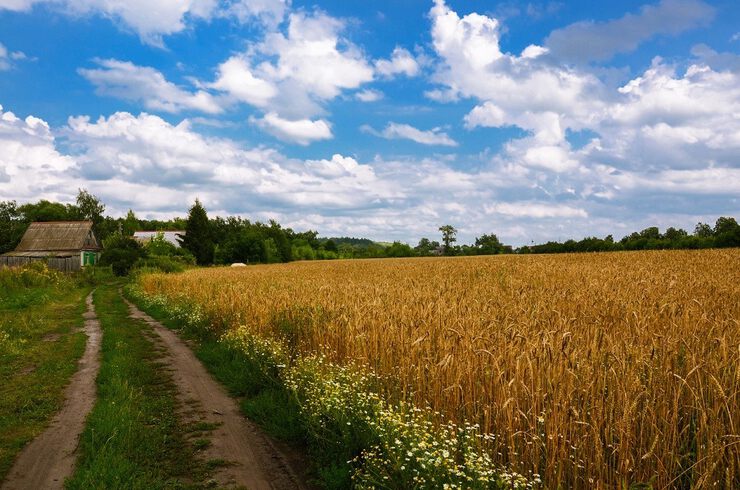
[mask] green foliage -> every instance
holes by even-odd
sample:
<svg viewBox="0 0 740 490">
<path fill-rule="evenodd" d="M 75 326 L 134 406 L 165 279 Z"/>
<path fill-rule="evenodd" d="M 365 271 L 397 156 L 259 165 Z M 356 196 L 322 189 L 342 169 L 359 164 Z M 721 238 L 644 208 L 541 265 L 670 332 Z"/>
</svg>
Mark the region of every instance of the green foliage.
<svg viewBox="0 0 740 490">
<path fill-rule="evenodd" d="M 424 237 L 420 239 L 418 245 L 414 249 L 419 256 L 429 256 L 434 255 L 440 246 L 439 242 L 435 241 L 430 241 L 428 238 Z"/>
<path fill-rule="evenodd" d="M 100 239 L 101 225 L 103 221 L 103 214 L 105 210 L 105 205 L 95 196 L 91 194 L 85 189 L 79 189 L 76 199 L 77 219 L 88 220 L 93 222 L 93 230 Z"/>
<path fill-rule="evenodd" d="M 278 247 L 273 238 L 268 238 L 263 242 L 264 250 L 264 262 L 269 263 L 276 263 L 281 262 L 281 257 L 279 253 Z"/>
<path fill-rule="evenodd" d="M 0 268 L 0 300 L 13 295 L 18 291 L 25 293 L 33 293 L 37 288 L 52 287 L 72 287 L 73 283 L 70 276 L 65 275 L 53 269 L 49 269 L 45 262 L 41 261 L 35 261 L 23 267 L 15 268 Z"/>
<path fill-rule="evenodd" d="M 316 251 L 307 243 L 303 240 L 296 240 L 292 248 L 292 257 L 296 260 L 316 260 Z"/>
<path fill-rule="evenodd" d="M 119 233 L 115 233 L 103 241 L 103 251 L 100 258 L 100 265 L 111 266 L 113 273 L 118 276 L 125 276 L 129 273 L 139 259 L 145 257 L 146 253 L 141 244 L 132 238 Z"/>
<path fill-rule="evenodd" d="M 504 253 L 505 249 L 504 245 L 499 240 L 495 234 L 484 235 L 476 238 L 475 247 L 480 255 L 488 255 Z"/>
<path fill-rule="evenodd" d="M 178 413 L 181 408 L 176 398 L 176 389 L 168 371 L 162 368 L 155 345 L 147 338 L 148 328 L 143 322 L 129 319 L 128 309 L 116 291 L 116 284 L 99 287 L 95 293 L 95 305 L 103 330 L 101 368 L 97 379 L 98 397 L 80 440 L 80 454 L 74 474 L 64 486 L 69 489 L 104 488 L 109 489 L 127 489 L 204 488 L 208 475 L 207 465 L 196 457 L 196 445 L 204 445 L 203 441 L 188 441 L 188 429 L 178 419 Z"/>
<path fill-rule="evenodd" d="M 699 222 L 696 226 L 694 231 L 694 235 L 701 238 L 707 238 L 712 236 L 714 232 L 711 226 L 705 223 Z"/>
<path fill-rule="evenodd" d="M 160 232 L 144 243 L 144 248 L 146 252 L 147 256 L 153 257 L 157 256 L 170 258 L 171 260 L 179 263 L 182 265 L 195 265 L 195 258 L 187 249 L 176 246 L 165 239 L 164 233 Z"/>
<path fill-rule="evenodd" d="M 78 218 L 80 211 L 70 204 L 64 204 L 45 200 L 41 200 L 36 203 L 30 203 L 22 205 L 18 209 L 26 221 L 31 222 L 56 221 L 73 220 Z"/>
<path fill-rule="evenodd" d="M 317 231 L 296 232 L 272 220 L 267 223 L 254 222 L 238 217 L 217 217 L 211 220 L 198 199 L 190 209 L 187 220 L 178 217 L 167 221 L 138 219 L 131 209 L 124 218 L 103 217 L 105 205 L 84 189 L 80 189 L 75 205 L 55 203 L 44 200 L 19 206 L 13 201 L 0 202 L 0 253 L 12 250 L 17 244 L 31 221 L 43 221 L 92 219 L 98 238 L 102 240 L 117 233 L 132 235 L 136 230 L 151 229 L 172 231 L 185 230 L 186 234 L 182 240 L 183 248 L 174 247 L 170 244 L 154 243 L 146 247 L 148 254 L 172 257 L 184 264 L 190 264 L 194 260 L 198 265 L 242 263 L 273 263 L 297 260 L 320 260 L 397 257 L 445 255 L 488 255 L 514 252 L 511 246 L 502 244 L 494 233 L 479 236 L 473 245 L 456 245 L 457 229 L 451 225 L 440 226 L 443 245 L 424 237 L 412 248 L 401 242 L 388 243 L 350 237 L 319 238 Z M 682 229 L 671 227 L 663 233 L 656 227 L 649 227 L 626 236 L 617 242 L 610 234 L 606 238 L 591 237 L 519 247 L 515 253 L 557 253 L 660 249 L 690 249 L 740 246 L 740 227 L 733 217 L 720 217 L 714 226 L 699 222 L 691 235 Z M 116 262 L 124 263 L 127 259 L 120 252 L 116 252 Z"/>
<path fill-rule="evenodd" d="M 85 337 L 78 329 L 83 323 L 84 299 L 88 289 L 78 286 L 67 276 L 46 270 L 43 263 L 24 269 L 0 269 L 0 474 L 2 481 L 14 458 L 27 443 L 40 433 L 62 406 L 64 399 L 64 389 L 77 367 L 77 362 L 85 348 Z"/>
<path fill-rule="evenodd" d="M 657 227 L 649 227 L 639 232 L 634 232 L 622 238 L 619 242 L 615 242 L 610 235 L 603 239 L 595 237 L 588 237 L 578 241 L 570 240 L 563 242 L 548 242 L 544 244 L 521 247 L 517 253 L 563 253 L 631 250 L 686 249 L 694 249 L 732 247 L 740 246 L 740 226 L 733 217 L 720 217 L 713 228 L 707 224 L 699 223 L 695 227 L 693 235 L 689 235 L 685 230 L 670 227 L 662 235 Z"/>
<path fill-rule="evenodd" d="M 216 263 L 221 264 L 240 263 L 258 263 L 266 261 L 265 241 L 259 233 L 251 229 L 247 228 L 233 231 L 224 241 L 217 246 L 215 255 Z"/>
<path fill-rule="evenodd" d="M 28 226 L 28 222 L 23 217 L 15 201 L 0 201 L 0 254 L 13 250 L 20 241 Z"/>
<path fill-rule="evenodd" d="M 323 243 L 324 250 L 337 253 L 339 252 L 337 244 L 332 239 L 328 239 L 327 241 Z"/>
<path fill-rule="evenodd" d="M 197 265 L 208 265 L 213 263 L 215 246 L 211 226 L 208 220 L 207 212 L 197 198 L 194 204 L 190 209 L 185 227 L 185 235 L 182 240 L 182 246 L 191 252 L 196 259 Z"/>
<path fill-rule="evenodd" d="M 135 232 L 139 230 L 141 225 L 138 219 L 133 211 L 130 209 L 120 225 L 121 232 L 126 236 L 133 236 Z"/>
<path fill-rule="evenodd" d="M 454 255 L 454 249 L 451 244 L 457 241 L 456 236 L 457 230 L 451 225 L 444 225 L 438 228 L 441 233 L 442 231 L 442 239 L 444 246 L 444 255 Z"/>
<path fill-rule="evenodd" d="M 135 264 L 136 270 L 139 272 L 153 272 L 176 273 L 181 272 L 185 270 L 185 265 L 181 262 L 170 256 L 158 255 L 151 255 L 138 259 Z"/>
<path fill-rule="evenodd" d="M 414 250 L 408 244 L 402 243 L 399 241 L 395 241 L 392 245 L 385 250 L 386 257 L 411 257 L 416 255 Z"/>
<path fill-rule="evenodd" d="M 172 256 L 177 254 L 178 247 L 166 240 L 163 233 L 158 233 L 151 238 L 151 239 L 144 243 L 144 247 L 149 255 Z"/>
</svg>

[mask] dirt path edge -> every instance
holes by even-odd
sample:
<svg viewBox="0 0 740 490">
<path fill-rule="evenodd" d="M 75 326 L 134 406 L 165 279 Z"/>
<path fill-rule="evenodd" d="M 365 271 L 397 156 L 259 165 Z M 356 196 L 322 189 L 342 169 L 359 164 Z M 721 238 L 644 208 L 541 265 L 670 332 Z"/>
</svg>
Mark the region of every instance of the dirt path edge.
<svg viewBox="0 0 740 490">
<path fill-rule="evenodd" d="M 87 416 L 93 408 L 96 398 L 96 378 L 100 367 L 101 327 L 96 315 L 91 292 L 86 299 L 87 308 L 83 330 L 87 337 L 85 350 L 78 363 L 79 367 L 65 390 L 65 400 L 61 409 L 53 418 L 48 428 L 24 448 L 16 459 L 4 482 L 0 486 L 1 490 L 29 490 L 46 489 L 53 490 L 62 489 L 66 478 L 73 475 L 80 435 L 83 430 Z"/>
<path fill-rule="evenodd" d="M 191 404 L 195 400 L 200 419 L 220 425 L 210 435 L 210 445 L 206 450 L 206 458 L 228 461 L 229 465 L 219 469 L 214 477 L 220 485 L 245 487 L 251 490 L 305 489 L 305 485 L 297 475 L 289 460 L 260 428 L 243 416 L 236 401 L 227 392 L 210 374 L 187 345 L 175 333 L 140 310 L 126 299 L 131 317 L 146 322 L 166 347 L 168 354 L 163 360 L 172 371 L 173 379 L 178 389 L 178 397 L 185 404 Z"/>
</svg>

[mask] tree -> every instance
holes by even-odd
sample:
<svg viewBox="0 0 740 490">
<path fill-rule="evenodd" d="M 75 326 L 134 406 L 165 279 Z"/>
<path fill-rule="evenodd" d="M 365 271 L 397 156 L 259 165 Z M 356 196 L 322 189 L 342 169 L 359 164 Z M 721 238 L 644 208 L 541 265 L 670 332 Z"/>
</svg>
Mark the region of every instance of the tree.
<svg viewBox="0 0 740 490">
<path fill-rule="evenodd" d="M 648 227 L 640 232 L 640 236 L 641 238 L 657 240 L 661 238 L 661 235 L 658 227 Z"/>
<path fill-rule="evenodd" d="M 483 235 L 475 239 L 475 244 L 478 253 L 485 255 L 497 254 L 502 253 L 504 249 L 503 246 L 495 234 L 491 234 L 489 235 Z"/>
<path fill-rule="evenodd" d="M 93 230 L 96 235 L 100 237 L 101 225 L 104 219 L 103 214 L 105 210 L 105 205 L 95 196 L 91 194 L 85 189 L 78 189 L 78 193 L 76 199 L 76 207 L 79 213 L 80 219 L 88 220 L 93 222 Z"/>
<path fill-rule="evenodd" d="M 223 243 L 219 245 L 216 255 L 217 262 L 221 264 L 227 264 L 236 262 L 247 263 L 258 263 L 266 261 L 266 256 L 265 241 L 262 237 L 255 229 L 247 228 L 243 228 L 237 232 L 231 234 Z"/>
<path fill-rule="evenodd" d="M 403 243 L 399 241 L 395 241 L 386 250 L 386 257 L 411 257 L 415 255 L 413 249 L 407 244 Z"/>
<path fill-rule="evenodd" d="M 444 246 L 444 251 L 445 255 L 451 255 L 453 251 L 451 247 L 452 243 L 456 242 L 456 236 L 457 230 L 451 225 L 444 225 L 439 228 L 439 230 L 442 234 Z"/>
<path fill-rule="evenodd" d="M 185 235 L 181 240 L 182 246 L 191 252 L 196 259 L 197 265 L 207 265 L 213 263 L 214 255 L 214 243 L 210 225 L 206 210 L 197 198 L 195 203 L 189 210 L 188 216 L 185 227 Z"/>
<path fill-rule="evenodd" d="M 332 239 L 328 239 L 323 245 L 324 246 L 324 250 L 332 252 L 338 253 L 338 249 L 337 245 Z"/>
<path fill-rule="evenodd" d="M 428 256 L 433 254 L 439 247 L 439 243 L 436 241 L 430 241 L 427 237 L 422 237 L 416 247 L 414 247 L 414 251 L 421 256 Z"/>
<path fill-rule="evenodd" d="M 740 226 L 734 218 L 730 217 L 721 217 L 717 219 L 714 229 L 714 234 L 717 235 L 724 233 L 734 233 Z"/>
<path fill-rule="evenodd" d="M 113 273 L 118 276 L 124 276 L 128 274 L 138 260 L 146 256 L 146 252 L 139 242 L 128 236 L 123 235 L 122 233 L 116 232 L 103 241 L 103 251 L 100 257 L 100 264 L 111 266 Z"/>
<path fill-rule="evenodd" d="M 672 241 L 677 241 L 688 236 L 687 232 L 681 228 L 677 229 L 673 227 L 669 227 L 663 235 L 665 239 Z"/>
<path fill-rule="evenodd" d="M 56 202 L 52 202 L 45 200 L 41 200 L 36 203 L 29 203 L 18 207 L 18 211 L 22 214 L 25 221 L 32 222 L 65 221 L 77 219 L 79 211 L 73 206 Z"/>
<path fill-rule="evenodd" d="M 269 235 L 273 240 L 277 248 L 280 261 L 284 262 L 288 262 L 292 261 L 292 249 L 287 230 L 282 229 L 281 225 L 274 220 L 269 221 L 270 226 L 268 230 Z"/>
<path fill-rule="evenodd" d="M 721 217 L 717 219 L 714 230 L 715 242 L 715 246 L 720 247 L 736 247 L 740 246 L 740 226 L 734 218 L 730 217 Z"/>
<path fill-rule="evenodd" d="M 124 235 L 129 236 L 133 236 L 135 232 L 139 229 L 140 225 L 138 220 L 133 210 L 129 209 L 129 210 L 121 225 L 121 228 Z"/>
<path fill-rule="evenodd" d="M 0 253 L 4 253 L 13 250 L 20 241 L 28 226 L 28 222 L 24 220 L 19 210 L 15 201 L 0 201 Z"/>
<path fill-rule="evenodd" d="M 699 222 L 696 226 L 694 231 L 694 235 L 701 238 L 707 238 L 713 236 L 713 231 L 711 226 L 707 224 Z"/>
</svg>

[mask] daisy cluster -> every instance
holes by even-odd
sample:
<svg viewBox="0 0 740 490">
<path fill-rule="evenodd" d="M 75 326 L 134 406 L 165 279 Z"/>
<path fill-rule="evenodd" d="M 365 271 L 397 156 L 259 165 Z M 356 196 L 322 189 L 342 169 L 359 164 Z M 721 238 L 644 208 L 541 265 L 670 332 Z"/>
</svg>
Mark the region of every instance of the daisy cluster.
<svg viewBox="0 0 740 490">
<path fill-rule="evenodd" d="M 331 362 L 325 355 L 291 356 L 290 351 L 280 340 L 262 338 L 253 334 L 247 326 L 237 326 L 226 331 L 219 341 L 237 350 L 251 362 L 260 366 L 265 375 L 278 380 L 296 400 L 301 412 L 301 419 L 310 438 L 332 451 L 350 455 L 346 463 L 351 466 L 354 487 L 363 489 L 380 488 L 397 489 L 420 488 L 463 489 L 523 489 L 538 488 L 542 483 L 538 474 L 528 478 L 494 463 L 489 450 L 493 436 L 481 432 L 478 425 L 444 422 L 441 414 L 416 407 L 406 402 L 390 403 L 382 397 L 380 379 L 367 366 L 350 363 L 341 365 Z M 189 328 L 212 328 L 213 323 L 192 303 L 172 301 L 163 296 L 147 295 L 133 286 L 128 292 L 144 305 L 155 305 Z"/>
</svg>

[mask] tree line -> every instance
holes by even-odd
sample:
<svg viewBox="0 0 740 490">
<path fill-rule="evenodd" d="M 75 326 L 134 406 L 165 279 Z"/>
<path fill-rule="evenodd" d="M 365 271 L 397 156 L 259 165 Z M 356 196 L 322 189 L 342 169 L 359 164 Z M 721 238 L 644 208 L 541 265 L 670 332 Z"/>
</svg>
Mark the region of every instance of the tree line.
<svg viewBox="0 0 740 490">
<path fill-rule="evenodd" d="M 274 220 L 264 223 L 233 216 L 210 218 L 201 202 L 197 198 L 185 217 L 166 220 L 139 219 L 131 209 L 125 217 L 115 218 L 104 215 L 105 205 L 95 196 L 80 188 L 74 204 L 65 204 L 46 200 L 20 205 L 13 201 L 0 201 L 0 253 L 13 250 L 30 223 L 36 221 L 91 220 L 97 237 L 102 241 L 104 249 L 102 261 L 127 272 L 134 264 L 176 270 L 177 264 L 220 265 L 236 263 L 274 263 L 298 260 L 406 257 L 555 253 L 661 249 L 690 249 L 740 246 L 740 226 L 733 217 L 720 217 L 713 226 L 699 222 L 691 234 L 683 229 L 670 227 L 663 233 L 656 227 L 650 227 L 615 240 L 611 234 L 604 238 L 588 237 L 580 240 L 552 241 L 515 248 L 504 244 L 492 233 L 480 235 L 472 244 L 457 245 L 457 228 L 448 224 L 439 227 L 440 241 L 424 237 L 414 246 L 398 241 L 391 243 L 376 242 L 365 238 L 344 237 L 322 238 L 313 230 L 298 232 L 282 226 Z M 169 243 L 160 236 L 144 245 L 130 238 L 136 230 L 186 231 L 180 238 L 181 249 Z"/>
</svg>

